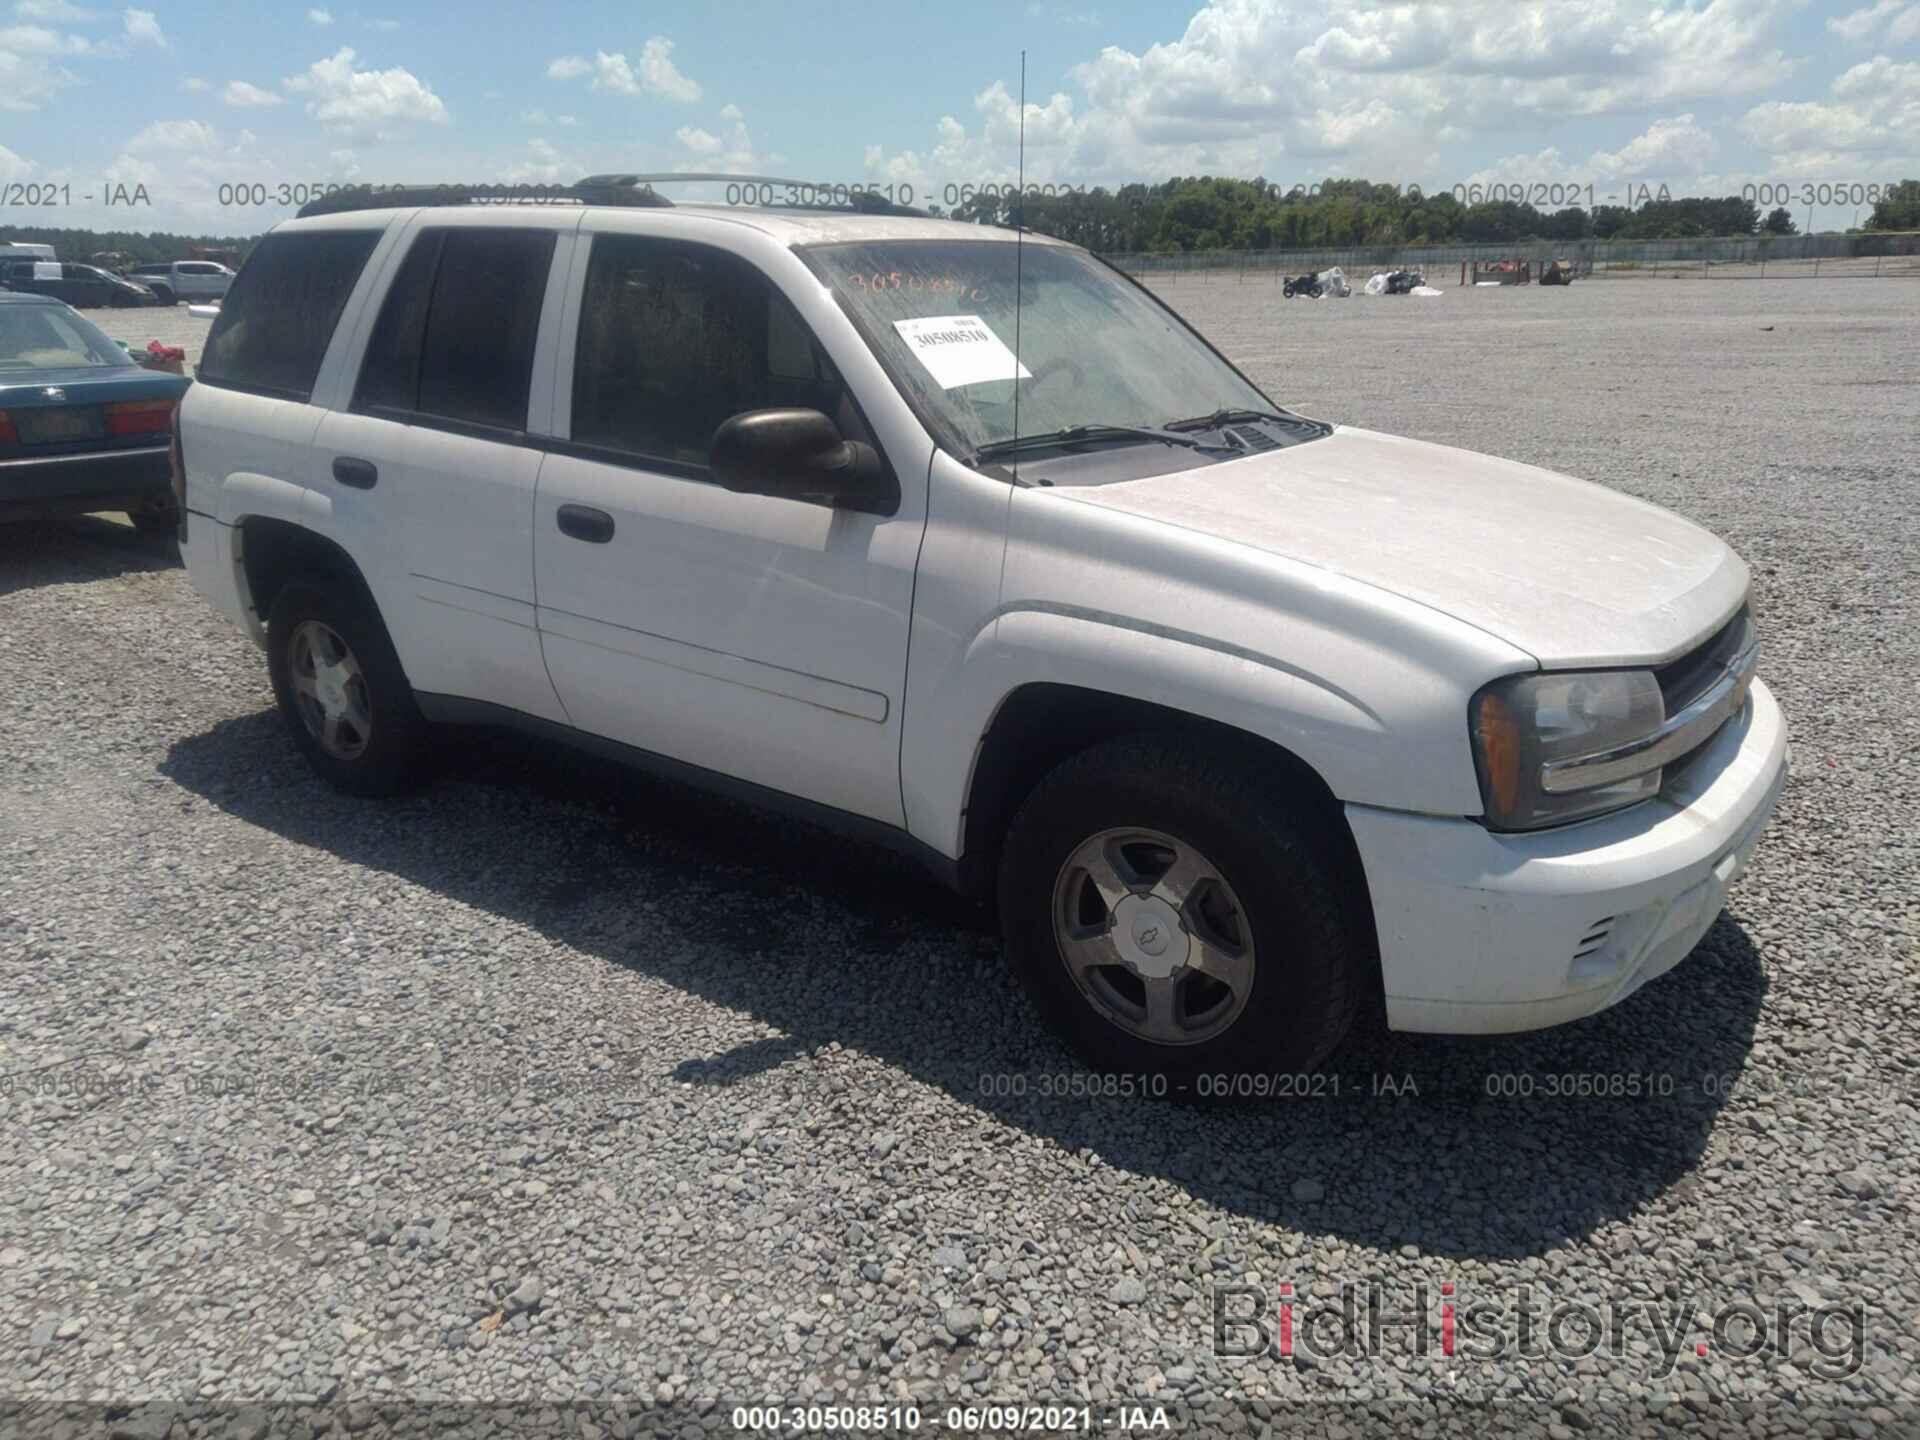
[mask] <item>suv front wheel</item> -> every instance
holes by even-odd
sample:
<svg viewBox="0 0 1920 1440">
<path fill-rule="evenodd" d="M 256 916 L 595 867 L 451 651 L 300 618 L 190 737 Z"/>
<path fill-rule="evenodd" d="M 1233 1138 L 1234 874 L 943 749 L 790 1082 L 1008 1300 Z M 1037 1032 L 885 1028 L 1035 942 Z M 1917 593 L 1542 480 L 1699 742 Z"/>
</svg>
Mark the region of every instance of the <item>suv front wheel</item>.
<svg viewBox="0 0 1920 1440">
<path fill-rule="evenodd" d="M 1238 1093 L 1234 1077 L 1307 1073 L 1332 1053 L 1349 1030 L 1375 968 L 1363 897 L 1343 860 L 1332 817 L 1287 791 L 1282 775 L 1249 774 L 1249 759 L 1237 750 L 1185 738 L 1142 736 L 1105 743 L 1064 762 L 1043 780 L 1019 811 L 1002 852 L 999 910 L 1009 953 L 1044 1015 L 1101 1071 L 1178 1077 L 1188 1097 Z"/>
<path fill-rule="evenodd" d="M 378 613 L 357 587 L 330 577 L 289 581 L 274 600 L 268 622 L 269 668 L 276 699 L 295 742 L 315 770 L 334 787 L 349 793 L 372 796 L 395 794 L 418 782 L 427 727 Z"/>
</svg>

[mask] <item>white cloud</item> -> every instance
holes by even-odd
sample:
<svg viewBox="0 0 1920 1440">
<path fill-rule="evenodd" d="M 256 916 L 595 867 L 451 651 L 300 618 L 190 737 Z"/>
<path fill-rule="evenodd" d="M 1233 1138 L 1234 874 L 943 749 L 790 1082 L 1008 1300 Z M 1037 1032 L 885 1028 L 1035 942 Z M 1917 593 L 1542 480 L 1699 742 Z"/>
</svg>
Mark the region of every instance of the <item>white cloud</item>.
<svg viewBox="0 0 1920 1440">
<path fill-rule="evenodd" d="M 204 121 L 184 119 L 151 122 L 127 142 L 123 149 L 130 154 L 147 154 L 159 152 L 212 151 L 219 145 L 218 132 Z"/>
<path fill-rule="evenodd" d="M 698 126 L 680 126 L 675 137 L 684 155 L 670 167 L 679 170 L 699 170 L 741 174 L 761 172 L 776 168 L 783 160 L 777 153 L 757 151 L 741 110 L 731 103 L 720 112 L 720 118 L 726 123 L 718 134 Z"/>
<path fill-rule="evenodd" d="M 205 78 L 189 76 L 180 82 L 180 88 L 184 91 L 191 93 L 199 93 L 207 91 L 211 86 Z"/>
<path fill-rule="evenodd" d="M 1830 87 L 1831 100 L 1797 102 L 1771 101 L 1752 107 L 1739 123 L 1744 135 L 1771 155 L 1775 169 L 1807 173 L 1826 159 L 1856 167 L 1873 161 L 1908 167 L 1920 156 L 1920 62 L 1897 62 L 1883 55 L 1848 69 Z"/>
<path fill-rule="evenodd" d="M 1714 188 L 1704 168 L 1719 150 L 1715 138 L 1688 113 L 1654 121 L 1648 128 L 1615 151 L 1595 150 L 1584 160 L 1569 160 L 1558 147 L 1549 146 L 1533 153 L 1509 155 L 1467 175 L 1462 183 L 1471 186 L 1518 187 L 1516 198 L 1533 198 L 1539 186 L 1540 207 L 1551 210 L 1567 205 L 1624 203 L 1617 192 L 1589 191 L 1590 184 L 1628 182 L 1628 195 L 1635 193 L 1632 182 L 1667 186 L 1673 194 L 1727 193 Z"/>
<path fill-rule="evenodd" d="M 137 43 L 148 43 L 164 49 L 170 47 L 153 11 L 129 8 L 122 11 L 124 33 L 127 40 Z"/>
<path fill-rule="evenodd" d="M 0 182 L 25 180 L 36 170 L 35 164 L 3 145 L 0 145 Z"/>
<path fill-rule="evenodd" d="M 1850 43 L 1867 43 L 1882 38 L 1893 45 L 1906 44 L 1920 38 L 1920 3 L 1911 3 L 1907 0 L 1879 0 L 1874 6 L 1855 10 L 1842 17 L 1828 18 L 1827 29 Z"/>
<path fill-rule="evenodd" d="M 1214 0 L 1193 10 L 1178 37 L 1135 49 L 1108 45 L 1069 70 L 1070 85 L 1031 96 L 1026 113 L 1027 177 L 1097 183 L 1183 173 L 1238 174 L 1293 184 L 1329 174 L 1367 174 L 1383 180 L 1446 179 L 1441 158 L 1475 135 L 1522 134 L 1591 115 L 1684 115 L 1694 102 L 1766 91 L 1793 74 L 1786 23 L 1801 0 L 1585 0 L 1579 5 L 1512 4 L 1512 0 L 1407 0 L 1382 6 L 1366 0 Z M 1012 178 L 1021 110 L 1003 83 L 977 93 L 972 114 L 943 115 L 926 150 L 878 151 L 868 173 L 974 183 Z M 1610 157 L 1622 169 L 1680 152 L 1698 135 L 1674 133 Z"/>
<path fill-rule="evenodd" d="M 16 0 L 15 13 L 22 18 L 74 23 L 88 22 L 100 18 L 97 12 L 91 11 L 74 4 L 69 0 Z"/>
<path fill-rule="evenodd" d="M 1656 120 L 1648 129 L 1615 152 L 1595 151 L 1586 168 L 1604 179 L 1624 179 L 1683 177 L 1699 175 L 1718 149 L 1710 133 L 1695 123 L 1693 114 L 1689 113 L 1668 119 Z"/>
<path fill-rule="evenodd" d="M 576 160 L 565 155 L 548 141 L 535 137 L 527 141 L 522 155 L 508 164 L 502 172 L 505 183 L 570 184 L 586 174 L 586 168 Z"/>
<path fill-rule="evenodd" d="M 0 51 L 26 56 L 80 55 L 92 53 L 95 48 L 92 42 L 81 36 L 66 34 L 41 26 L 19 25 L 0 29 Z"/>
<path fill-rule="evenodd" d="M 26 55 L 0 46 L 0 111 L 34 112 L 61 90 L 78 83 L 78 76 L 63 67 L 51 64 L 43 57 Z"/>
<path fill-rule="evenodd" d="M 314 25 L 324 27 L 334 24 L 334 18 L 329 10 L 322 8 L 310 8 L 307 12 L 307 19 Z"/>
<path fill-rule="evenodd" d="M 390 32 L 398 30 L 402 23 L 396 19 L 386 18 L 378 18 L 368 22 L 369 28 L 381 32 Z"/>
<path fill-rule="evenodd" d="M 344 180 L 353 178 L 359 174 L 359 168 L 356 152 L 349 148 L 337 148 L 329 151 L 329 158 L 334 167 L 332 174 L 337 179 Z"/>
<path fill-rule="evenodd" d="M 285 79 L 285 89 L 310 96 L 306 110 L 328 128 L 380 139 L 394 123 L 421 122 L 445 125 L 449 117 L 441 99 L 408 70 L 398 67 L 377 71 L 355 67 L 355 51 L 344 46 L 331 57 L 313 63 L 305 72 Z"/>
<path fill-rule="evenodd" d="M 578 124 L 576 117 L 568 114 L 551 114 L 543 109 L 533 108 L 522 112 L 520 118 L 523 123 L 535 126 L 554 125 L 564 127 L 571 127 Z"/>
<path fill-rule="evenodd" d="M 236 80 L 229 83 L 223 92 L 222 98 L 227 105 L 238 108 L 268 107 L 283 104 L 284 97 L 275 92 L 264 89 L 242 80 Z"/>
<path fill-rule="evenodd" d="M 257 180 L 269 173 L 258 137 L 250 130 L 224 131 L 200 120 L 175 119 L 151 122 L 122 145 L 114 159 L 99 172 L 111 185 L 145 185 L 150 195 L 165 201 L 169 223 L 223 233 L 256 229 L 278 217 L 267 212 L 220 203 L 220 185 Z"/>
<path fill-rule="evenodd" d="M 558 57 L 547 66 L 548 78 L 571 79 L 592 73 L 592 87 L 630 95 L 651 95 L 682 102 L 697 101 L 703 93 L 700 85 L 679 71 L 672 61 L 673 41 L 657 36 L 645 41 L 637 66 L 629 61 L 624 53 L 597 52 L 592 62 L 580 56 Z"/>
</svg>

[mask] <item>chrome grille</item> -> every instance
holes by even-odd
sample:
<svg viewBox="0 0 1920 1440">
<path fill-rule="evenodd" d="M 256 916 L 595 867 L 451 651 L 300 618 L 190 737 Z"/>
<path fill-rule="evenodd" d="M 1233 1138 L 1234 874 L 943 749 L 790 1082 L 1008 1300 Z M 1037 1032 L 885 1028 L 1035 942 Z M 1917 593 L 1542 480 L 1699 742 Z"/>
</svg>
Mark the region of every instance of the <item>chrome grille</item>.
<svg viewBox="0 0 1920 1440">
<path fill-rule="evenodd" d="M 1752 642 L 1752 627 L 1749 609 L 1743 606 L 1725 625 L 1703 644 L 1678 659 L 1655 669 L 1654 674 L 1661 688 L 1667 716 L 1675 715 L 1693 703 L 1716 682 L 1729 666 Z"/>
</svg>

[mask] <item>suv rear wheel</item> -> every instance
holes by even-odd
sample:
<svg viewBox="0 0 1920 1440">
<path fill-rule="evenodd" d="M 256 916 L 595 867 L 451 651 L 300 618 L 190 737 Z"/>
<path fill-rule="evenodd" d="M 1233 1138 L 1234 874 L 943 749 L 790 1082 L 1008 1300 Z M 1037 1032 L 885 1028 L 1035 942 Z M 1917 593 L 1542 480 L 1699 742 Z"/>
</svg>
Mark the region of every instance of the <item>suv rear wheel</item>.
<svg viewBox="0 0 1920 1440">
<path fill-rule="evenodd" d="M 998 902 L 1008 950 L 1040 1008 L 1094 1067 L 1105 1071 L 1206 1077 L 1309 1071 L 1333 1052 L 1352 1024 L 1373 966 L 1370 928 L 1328 819 L 1307 803 L 1292 803 L 1280 777 L 1249 776 L 1245 757 L 1224 747 L 1143 735 L 1102 744 L 1063 763 L 1038 785 L 1013 822 L 1002 857 Z"/>
<path fill-rule="evenodd" d="M 377 611 L 356 586 L 330 577 L 310 577 L 285 584 L 273 603 L 268 626 L 269 669 L 277 701 L 295 742 L 315 770 L 334 787 L 349 793 L 373 796 L 395 794 L 418 783 L 427 727 Z"/>
</svg>

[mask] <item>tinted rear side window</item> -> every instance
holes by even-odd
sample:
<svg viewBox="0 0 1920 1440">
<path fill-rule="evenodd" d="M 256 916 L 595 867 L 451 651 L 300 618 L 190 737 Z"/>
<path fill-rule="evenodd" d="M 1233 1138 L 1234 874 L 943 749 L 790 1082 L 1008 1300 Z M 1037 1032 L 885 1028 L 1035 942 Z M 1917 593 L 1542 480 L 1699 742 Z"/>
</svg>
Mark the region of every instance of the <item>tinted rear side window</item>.
<svg viewBox="0 0 1920 1440">
<path fill-rule="evenodd" d="M 436 421 L 516 432 L 525 431 L 533 353 L 549 275 L 554 239 L 552 232 L 441 227 L 423 230 L 415 239 L 385 299 L 363 362 L 352 408 L 430 425 Z"/>
<path fill-rule="evenodd" d="M 378 231 L 324 231 L 267 236 L 254 250 L 230 287 L 208 336 L 196 376 L 201 382 L 306 401 L 344 306 L 379 237 Z"/>
<path fill-rule="evenodd" d="M 546 230 L 447 230 L 422 346 L 418 408 L 423 415 L 516 431 L 525 430 L 535 340 L 548 281 L 555 236 Z"/>
<path fill-rule="evenodd" d="M 418 408 L 421 351 L 445 230 L 428 230 L 416 237 L 387 294 L 363 361 L 352 408 L 357 411 L 410 413 Z"/>
</svg>

